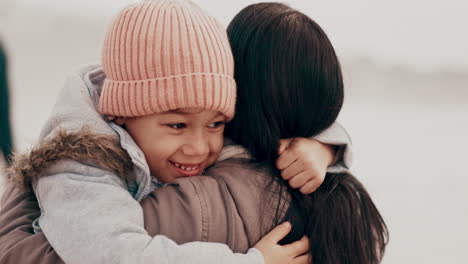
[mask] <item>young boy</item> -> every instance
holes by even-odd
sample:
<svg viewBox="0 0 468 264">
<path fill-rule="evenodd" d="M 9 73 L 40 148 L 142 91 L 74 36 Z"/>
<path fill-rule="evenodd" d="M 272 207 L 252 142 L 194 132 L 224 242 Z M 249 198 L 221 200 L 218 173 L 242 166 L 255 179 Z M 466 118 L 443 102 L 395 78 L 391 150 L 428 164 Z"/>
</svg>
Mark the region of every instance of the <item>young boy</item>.
<svg viewBox="0 0 468 264">
<path fill-rule="evenodd" d="M 148 263 L 157 261 L 175 263 L 232 263 L 264 263 L 261 252 L 252 248 L 245 254 L 235 254 L 223 244 L 196 242 L 178 245 L 164 236 L 151 237 L 144 229 L 142 211 L 139 202 L 154 189 L 177 178 L 198 175 L 217 160 L 222 150 L 224 124 L 233 118 L 236 95 L 231 51 L 223 27 L 189 1 L 165 1 L 146 1 L 127 8 L 118 15 L 107 35 L 103 52 L 103 68 L 89 67 L 69 79 L 54 109 L 54 113 L 42 131 L 40 144 L 24 159 L 16 162 L 24 181 L 32 183 L 42 211 L 38 224 L 60 257 L 67 263 Z M 280 263 L 291 261 L 302 252 L 294 250 L 289 258 L 276 259 Z M 275 259 L 267 255 L 272 251 L 261 251 L 266 260 Z M 270 242 L 270 248 L 276 247 L 276 241 Z M 287 248 L 276 248 L 274 254 Z M 107 117 L 111 117 L 116 122 L 108 122 Z"/>
</svg>

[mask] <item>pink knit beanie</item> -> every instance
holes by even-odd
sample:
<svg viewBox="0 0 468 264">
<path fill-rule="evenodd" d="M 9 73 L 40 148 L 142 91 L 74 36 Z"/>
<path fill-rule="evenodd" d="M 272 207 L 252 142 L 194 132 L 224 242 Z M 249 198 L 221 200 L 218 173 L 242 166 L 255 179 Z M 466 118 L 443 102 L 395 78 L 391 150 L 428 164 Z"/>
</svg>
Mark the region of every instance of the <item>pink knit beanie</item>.
<svg viewBox="0 0 468 264">
<path fill-rule="evenodd" d="M 99 110 L 102 114 L 119 117 L 135 117 L 182 108 L 193 107 L 218 111 L 226 115 L 229 120 L 233 117 L 235 108 L 236 86 L 233 76 L 234 72 L 233 58 L 226 32 L 223 26 L 193 3 L 187 0 L 146 0 L 126 8 L 117 15 L 107 33 L 104 45 L 102 59 L 103 67 L 106 77 L 100 99 Z"/>
</svg>

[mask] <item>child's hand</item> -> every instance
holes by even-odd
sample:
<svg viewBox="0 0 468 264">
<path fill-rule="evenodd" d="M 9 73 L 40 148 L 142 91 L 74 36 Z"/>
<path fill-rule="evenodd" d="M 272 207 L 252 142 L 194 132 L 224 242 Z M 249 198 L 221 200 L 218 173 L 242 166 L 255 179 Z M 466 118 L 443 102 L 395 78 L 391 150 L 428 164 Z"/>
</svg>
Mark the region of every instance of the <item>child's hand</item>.
<svg viewBox="0 0 468 264">
<path fill-rule="evenodd" d="M 324 181 L 328 166 L 334 161 L 335 151 L 333 147 L 322 143 L 313 139 L 305 138 L 295 138 L 291 139 L 284 139 L 280 141 L 279 157 L 276 164 L 278 169 L 281 170 L 281 175 L 284 180 L 287 180 L 292 188 L 300 188 L 300 192 L 304 194 L 309 194 L 315 191 Z"/>
<path fill-rule="evenodd" d="M 302 264 L 308 264 L 312 262 L 312 258 L 310 254 L 306 254 L 309 250 L 309 241 L 307 237 L 304 237 L 300 240 L 290 244 L 282 246 L 277 243 L 282 239 L 289 233 L 291 229 L 291 224 L 288 222 L 286 222 L 276 227 L 260 240 L 254 247 L 260 251 L 263 255 L 265 264 L 281 264 L 285 263 Z"/>
</svg>

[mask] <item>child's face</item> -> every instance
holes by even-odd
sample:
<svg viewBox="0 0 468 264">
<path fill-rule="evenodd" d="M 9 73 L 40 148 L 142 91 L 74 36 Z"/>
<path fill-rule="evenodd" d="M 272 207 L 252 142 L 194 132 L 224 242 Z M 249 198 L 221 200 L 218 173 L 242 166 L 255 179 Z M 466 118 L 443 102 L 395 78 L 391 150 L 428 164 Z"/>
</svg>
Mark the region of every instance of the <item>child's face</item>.
<svg viewBox="0 0 468 264">
<path fill-rule="evenodd" d="M 126 129 L 144 153 L 150 169 L 151 174 L 164 183 L 170 182 L 179 177 L 193 176 L 198 175 L 207 167 L 213 164 L 218 158 L 223 146 L 223 134 L 226 120 L 225 116 L 218 112 L 195 108 L 184 108 L 178 110 L 155 114 L 138 118 L 125 120 Z"/>
</svg>

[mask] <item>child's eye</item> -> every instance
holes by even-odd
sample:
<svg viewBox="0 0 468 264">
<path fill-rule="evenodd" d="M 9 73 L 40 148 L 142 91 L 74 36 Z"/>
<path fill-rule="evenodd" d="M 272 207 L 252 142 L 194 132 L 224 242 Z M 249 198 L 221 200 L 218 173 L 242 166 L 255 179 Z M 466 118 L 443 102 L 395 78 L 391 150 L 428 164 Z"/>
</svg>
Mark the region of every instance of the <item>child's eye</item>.
<svg viewBox="0 0 468 264">
<path fill-rule="evenodd" d="M 179 130 L 180 129 L 182 129 L 186 127 L 186 124 L 182 123 L 175 123 L 173 124 L 167 124 L 168 127 Z"/>
<path fill-rule="evenodd" d="M 208 125 L 209 128 L 217 128 L 222 126 L 226 124 L 225 123 L 224 121 L 217 121 L 219 122 L 214 122 Z"/>
</svg>

